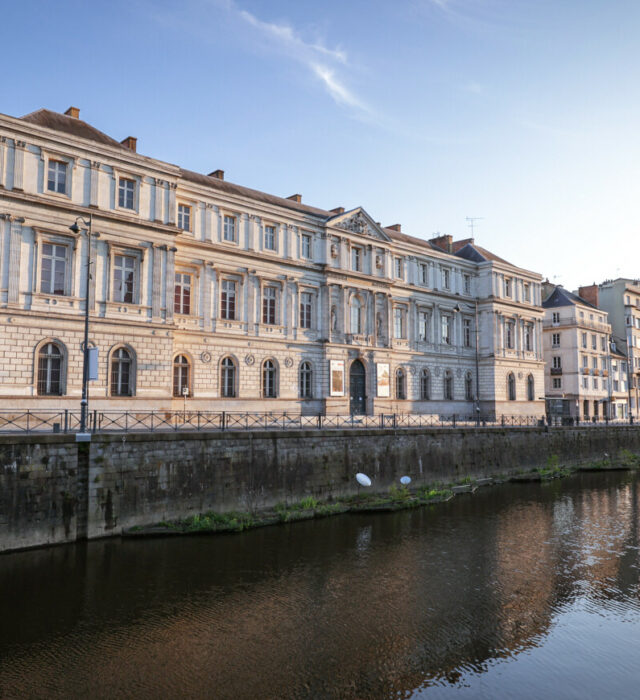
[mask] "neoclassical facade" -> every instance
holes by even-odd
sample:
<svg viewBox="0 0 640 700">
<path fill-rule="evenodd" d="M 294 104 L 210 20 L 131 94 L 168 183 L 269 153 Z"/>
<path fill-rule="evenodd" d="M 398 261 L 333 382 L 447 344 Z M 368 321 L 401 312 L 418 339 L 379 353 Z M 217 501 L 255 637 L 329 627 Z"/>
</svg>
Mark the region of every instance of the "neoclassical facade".
<svg viewBox="0 0 640 700">
<path fill-rule="evenodd" d="M 4 408 L 77 408 L 82 386 L 82 346 L 88 261 L 92 272 L 89 281 L 90 344 L 98 348 L 98 378 L 90 383 L 90 408 L 100 410 L 177 409 L 308 413 L 418 413 L 472 415 L 478 406 L 484 415 L 542 415 L 544 411 L 541 276 L 508 263 L 467 239 L 459 242 L 446 235 L 428 241 L 404 234 L 399 225 L 383 227 L 362 208 L 324 210 L 303 204 L 300 196 L 278 197 L 227 182 L 219 169 L 206 176 L 137 153 L 134 137 L 118 142 L 80 119 L 76 107 L 63 114 L 42 109 L 20 118 L 0 115 L 0 394 Z M 83 224 L 77 232 L 69 230 L 78 216 L 92 220 L 92 237 Z"/>
</svg>

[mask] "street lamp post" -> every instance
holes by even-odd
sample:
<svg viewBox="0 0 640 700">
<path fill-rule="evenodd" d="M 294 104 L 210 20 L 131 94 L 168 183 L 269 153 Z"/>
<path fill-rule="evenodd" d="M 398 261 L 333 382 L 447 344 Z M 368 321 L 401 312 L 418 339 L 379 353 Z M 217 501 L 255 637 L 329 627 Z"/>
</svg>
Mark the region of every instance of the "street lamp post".
<svg viewBox="0 0 640 700">
<path fill-rule="evenodd" d="M 81 230 L 77 223 L 80 222 L 87 227 L 87 253 L 85 295 L 84 335 L 83 350 L 83 371 L 80 428 L 80 433 L 84 435 L 87 433 L 88 391 L 89 361 L 89 302 L 91 271 L 91 248 L 92 226 L 92 214 L 90 214 L 88 220 L 78 215 L 73 225 L 68 228 L 77 235 Z"/>
</svg>

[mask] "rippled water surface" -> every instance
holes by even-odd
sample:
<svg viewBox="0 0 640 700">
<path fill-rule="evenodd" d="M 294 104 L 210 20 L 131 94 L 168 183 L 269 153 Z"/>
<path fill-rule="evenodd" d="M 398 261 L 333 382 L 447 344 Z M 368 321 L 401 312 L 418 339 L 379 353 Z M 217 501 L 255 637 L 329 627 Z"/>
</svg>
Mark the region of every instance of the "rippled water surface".
<svg viewBox="0 0 640 700">
<path fill-rule="evenodd" d="M 224 536 L 128 541 L 111 540 L 0 556 L 0 698 L 396 698 L 640 698 L 640 642 L 638 485 L 634 475 L 617 472 L 583 475 L 547 484 L 506 485 L 459 497 L 444 505 L 387 515 L 348 515 Z"/>
</svg>

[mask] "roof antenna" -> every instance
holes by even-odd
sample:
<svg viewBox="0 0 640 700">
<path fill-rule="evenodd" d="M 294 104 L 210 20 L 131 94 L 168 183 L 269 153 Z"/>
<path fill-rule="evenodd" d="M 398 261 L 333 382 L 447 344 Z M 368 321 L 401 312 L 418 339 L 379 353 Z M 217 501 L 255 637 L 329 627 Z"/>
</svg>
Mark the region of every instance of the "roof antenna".
<svg viewBox="0 0 640 700">
<path fill-rule="evenodd" d="M 469 222 L 468 225 L 471 230 L 472 238 L 474 238 L 474 232 L 475 222 L 479 221 L 484 219 L 484 217 L 465 217 L 467 222 Z"/>
</svg>

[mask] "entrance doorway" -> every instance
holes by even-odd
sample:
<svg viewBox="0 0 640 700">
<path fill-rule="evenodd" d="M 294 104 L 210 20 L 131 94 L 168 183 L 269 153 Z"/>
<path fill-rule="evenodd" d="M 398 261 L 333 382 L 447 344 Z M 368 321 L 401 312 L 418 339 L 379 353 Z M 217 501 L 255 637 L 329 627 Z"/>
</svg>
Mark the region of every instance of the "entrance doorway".
<svg viewBox="0 0 640 700">
<path fill-rule="evenodd" d="M 366 413 L 366 373 L 363 363 L 359 360 L 355 360 L 350 367 L 350 413 L 353 415 L 361 415 Z"/>
</svg>

